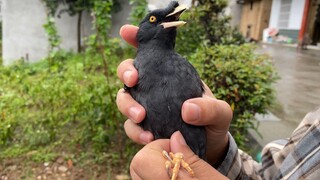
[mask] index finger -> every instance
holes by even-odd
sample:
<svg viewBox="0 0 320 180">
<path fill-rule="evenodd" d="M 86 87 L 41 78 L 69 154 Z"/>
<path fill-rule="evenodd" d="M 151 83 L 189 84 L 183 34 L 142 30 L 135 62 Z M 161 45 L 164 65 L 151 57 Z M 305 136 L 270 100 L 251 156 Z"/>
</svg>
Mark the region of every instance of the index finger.
<svg viewBox="0 0 320 180">
<path fill-rule="evenodd" d="M 166 160 L 162 155 L 162 151 L 164 150 L 168 152 L 170 151 L 169 139 L 158 139 L 158 140 L 151 142 L 142 148 L 133 158 L 130 165 L 130 172 L 132 179 L 136 180 L 137 179 L 156 179 L 169 179 L 165 166 L 164 167 Z"/>
<path fill-rule="evenodd" d="M 121 37 L 127 42 L 131 45 L 137 48 L 138 47 L 138 43 L 136 39 L 136 36 L 139 28 L 137 26 L 129 25 L 124 25 L 120 28 L 120 32 L 119 32 Z"/>
</svg>

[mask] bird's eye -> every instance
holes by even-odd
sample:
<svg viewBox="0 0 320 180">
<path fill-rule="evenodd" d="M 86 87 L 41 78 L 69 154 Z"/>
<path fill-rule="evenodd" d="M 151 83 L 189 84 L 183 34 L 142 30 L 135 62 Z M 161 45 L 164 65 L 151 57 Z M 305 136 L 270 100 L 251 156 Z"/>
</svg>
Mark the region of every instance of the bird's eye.
<svg viewBox="0 0 320 180">
<path fill-rule="evenodd" d="M 156 21 L 156 17 L 154 16 L 150 16 L 149 21 L 152 23 Z"/>
</svg>

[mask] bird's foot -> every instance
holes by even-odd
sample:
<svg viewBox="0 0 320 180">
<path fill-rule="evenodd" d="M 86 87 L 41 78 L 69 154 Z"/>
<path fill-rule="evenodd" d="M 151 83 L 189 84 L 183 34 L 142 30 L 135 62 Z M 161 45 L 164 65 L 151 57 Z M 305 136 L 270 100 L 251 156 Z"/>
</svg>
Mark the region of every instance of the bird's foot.
<svg viewBox="0 0 320 180">
<path fill-rule="evenodd" d="M 190 176 L 194 177 L 194 173 L 189 164 L 185 162 L 183 158 L 183 154 L 178 152 L 179 153 L 174 154 L 171 152 L 169 152 L 169 154 L 165 151 L 162 152 L 163 155 L 167 160 L 165 165 L 168 173 L 171 179 L 172 180 L 176 180 L 178 176 L 179 171 L 181 166 L 190 174 Z"/>
</svg>

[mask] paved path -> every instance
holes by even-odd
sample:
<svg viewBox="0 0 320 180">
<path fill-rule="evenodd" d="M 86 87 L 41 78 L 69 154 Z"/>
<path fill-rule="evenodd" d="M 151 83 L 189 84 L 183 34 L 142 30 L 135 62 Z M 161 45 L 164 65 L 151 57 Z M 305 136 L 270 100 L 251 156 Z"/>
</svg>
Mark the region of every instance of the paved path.
<svg viewBox="0 0 320 180">
<path fill-rule="evenodd" d="M 269 54 L 273 59 L 278 72 L 281 78 L 275 85 L 278 106 L 273 113 L 276 117 L 272 116 L 266 116 L 265 118 L 261 118 L 259 130 L 263 136 L 263 140 L 254 135 L 261 145 L 264 145 L 269 142 L 276 139 L 288 137 L 305 115 L 307 113 L 320 106 L 320 51 L 314 50 L 298 50 L 295 48 L 278 45 L 268 45 L 262 44 L 260 50 L 264 53 Z"/>
<path fill-rule="evenodd" d="M 313 110 L 318 106 L 320 106 L 320 51 L 310 50 L 300 50 L 298 51 L 294 48 L 277 45 L 263 45 L 263 51 L 268 54 L 274 59 L 275 65 L 281 78 L 275 86 L 277 93 L 277 98 L 279 102 L 283 109 L 282 112 L 276 113 L 280 118 L 287 121 L 291 121 L 299 123 L 306 113 Z"/>
</svg>

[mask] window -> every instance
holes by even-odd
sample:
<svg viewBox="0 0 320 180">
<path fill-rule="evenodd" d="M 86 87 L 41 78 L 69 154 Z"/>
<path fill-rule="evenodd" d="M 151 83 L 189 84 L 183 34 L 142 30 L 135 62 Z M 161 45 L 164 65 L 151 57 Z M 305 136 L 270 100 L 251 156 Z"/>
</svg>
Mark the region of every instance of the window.
<svg viewBox="0 0 320 180">
<path fill-rule="evenodd" d="M 278 25 L 279 28 L 288 28 L 289 20 L 290 16 L 290 12 L 291 8 L 292 0 L 281 0 L 280 11 Z"/>
</svg>

